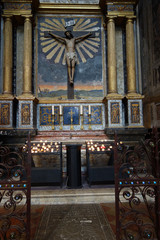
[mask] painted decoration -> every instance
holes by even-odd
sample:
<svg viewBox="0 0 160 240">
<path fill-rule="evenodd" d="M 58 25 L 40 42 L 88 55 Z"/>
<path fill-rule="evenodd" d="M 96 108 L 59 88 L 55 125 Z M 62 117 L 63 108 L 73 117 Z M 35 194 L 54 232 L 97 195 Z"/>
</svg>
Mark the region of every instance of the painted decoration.
<svg viewBox="0 0 160 240">
<path fill-rule="evenodd" d="M 30 104 L 28 104 L 22 103 L 21 108 L 21 124 L 24 125 L 30 125 Z"/>
<path fill-rule="evenodd" d="M 66 108 L 64 105 L 63 110 L 63 125 L 78 125 L 80 124 L 79 119 L 80 114 L 79 110 L 80 111 L 79 107 L 66 106 Z"/>
<path fill-rule="evenodd" d="M 112 105 L 110 106 L 111 112 L 111 124 L 119 124 L 120 122 L 120 106 L 119 102 L 112 102 L 110 104 Z"/>
<path fill-rule="evenodd" d="M 39 112 L 40 116 L 39 120 L 40 122 L 40 126 L 43 127 L 48 126 L 52 126 L 53 124 L 53 120 L 54 118 L 54 126 L 59 125 L 59 120 L 60 106 L 54 106 L 54 116 L 53 118 L 52 112 L 52 106 L 46 106 L 40 106 L 40 110 Z M 62 106 L 63 126 L 78 125 L 80 125 L 80 106 L 72 106 L 68 105 L 70 106 Z M 94 125 L 102 125 L 102 106 L 90 106 L 91 112 L 91 124 Z M 88 115 L 89 107 L 87 106 L 83 106 L 83 116 L 84 120 L 83 124 L 85 125 L 89 124 L 89 119 Z"/>
<path fill-rule="evenodd" d="M 0 125 L 9 125 L 10 123 L 10 104 L 8 103 L 0 103 Z"/>
<path fill-rule="evenodd" d="M 50 106 L 41 106 L 40 109 L 40 126 L 51 126 L 53 125 L 53 121 L 54 121 L 54 125 L 59 125 L 59 106 L 55 106 L 54 109 L 54 116 L 53 118 L 52 111 L 52 107 Z"/>
<path fill-rule="evenodd" d="M 139 102 L 131 102 L 131 106 L 130 104 L 131 110 L 131 123 L 140 123 L 140 109 Z"/>
<path fill-rule="evenodd" d="M 102 123 L 102 107 L 100 106 L 92 106 L 90 107 L 91 111 L 91 125 L 103 124 Z M 89 124 L 89 106 L 84 106 L 83 109 L 84 121 L 84 125 Z"/>
<path fill-rule="evenodd" d="M 92 17 L 94 18 L 82 17 L 71 18 L 63 17 L 59 18 L 47 17 L 37 17 L 37 93 L 38 97 L 44 97 L 61 100 L 67 99 L 67 89 L 68 77 L 65 54 L 65 45 L 51 36 L 49 32 L 57 35 L 65 39 L 65 30 L 71 30 L 74 38 L 86 35 L 88 33 L 92 33 L 91 37 L 86 38 L 82 41 L 76 43 L 75 48 L 77 61 L 76 62 L 74 80 L 74 99 L 86 99 L 95 98 L 102 99 L 103 95 L 103 77 L 104 79 L 102 68 L 103 61 L 102 60 L 102 51 L 104 55 L 101 42 L 102 40 L 102 17 Z"/>
</svg>

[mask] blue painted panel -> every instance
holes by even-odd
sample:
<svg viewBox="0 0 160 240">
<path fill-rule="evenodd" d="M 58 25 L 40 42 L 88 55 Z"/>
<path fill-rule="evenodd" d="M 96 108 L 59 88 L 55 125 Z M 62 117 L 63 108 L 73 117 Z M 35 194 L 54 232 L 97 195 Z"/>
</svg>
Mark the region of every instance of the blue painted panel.
<svg viewBox="0 0 160 240">
<path fill-rule="evenodd" d="M 91 106 L 91 124 L 94 125 L 98 124 L 102 124 L 102 107 L 100 106 Z M 89 114 L 89 108 L 88 106 L 84 106 L 83 108 L 84 120 L 84 124 L 89 124 L 89 117 L 88 112 Z"/>
<path fill-rule="evenodd" d="M 40 107 L 40 125 L 43 126 L 52 126 L 53 124 L 52 108 L 51 106 L 43 106 L 45 107 Z M 56 106 L 54 108 L 55 115 L 54 116 L 54 125 L 59 125 L 59 108 L 60 107 Z"/>
<path fill-rule="evenodd" d="M 101 106 L 91 106 L 91 124 L 94 124 L 92 125 L 97 124 L 102 124 L 102 110 Z"/>
<path fill-rule="evenodd" d="M 79 107 L 75 107 L 65 106 L 63 108 L 63 125 L 71 125 L 72 122 L 72 125 L 79 125 L 79 111 L 80 111 Z"/>
<path fill-rule="evenodd" d="M 89 114 L 88 116 L 89 111 L 89 107 L 88 106 L 84 106 L 83 109 L 84 123 L 84 125 L 89 124 Z"/>
</svg>

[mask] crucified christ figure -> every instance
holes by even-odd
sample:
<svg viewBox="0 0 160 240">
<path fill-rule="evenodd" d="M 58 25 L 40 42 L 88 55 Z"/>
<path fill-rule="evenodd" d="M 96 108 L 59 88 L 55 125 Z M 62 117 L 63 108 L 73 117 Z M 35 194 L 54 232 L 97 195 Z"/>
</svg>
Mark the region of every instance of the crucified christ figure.
<svg viewBox="0 0 160 240">
<path fill-rule="evenodd" d="M 92 35 L 92 33 L 89 33 L 82 36 L 76 37 L 73 36 L 71 31 L 66 31 L 65 34 L 66 38 L 64 38 L 60 36 L 54 34 L 50 32 L 49 33 L 53 38 L 62 43 L 66 45 L 66 60 L 68 72 L 69 83 L 72 85 L 73 83 L 75 70 L 75 66 L 77 61 L 77 55 L 75 50 L 75 46 L 78 42 L 82 41 Z"/>
</svg>

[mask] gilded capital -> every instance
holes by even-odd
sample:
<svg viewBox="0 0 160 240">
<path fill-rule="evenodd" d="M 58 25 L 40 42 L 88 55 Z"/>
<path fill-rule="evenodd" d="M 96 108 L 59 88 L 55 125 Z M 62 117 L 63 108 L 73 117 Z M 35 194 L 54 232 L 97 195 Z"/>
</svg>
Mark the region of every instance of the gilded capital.
<svg viewBox="0 0 160 240">
<path fill-rule="evenodd" d="M 27 14 L 29 15 L 25 14 L 27 15 L 22 15 L 22 16 L 24 19 L 24 21 L 28 20 L 26 21 L 31 21 L 31 20 L 33 16 L 32 14 Z"/>
<path fill-rule="evenodd" d="M 114 20 L 118 17 L 114 16 L 107 16 L 107 18 L 106 18 L 108 22 L 110 21 L 114 22 Z"/>
</svg>

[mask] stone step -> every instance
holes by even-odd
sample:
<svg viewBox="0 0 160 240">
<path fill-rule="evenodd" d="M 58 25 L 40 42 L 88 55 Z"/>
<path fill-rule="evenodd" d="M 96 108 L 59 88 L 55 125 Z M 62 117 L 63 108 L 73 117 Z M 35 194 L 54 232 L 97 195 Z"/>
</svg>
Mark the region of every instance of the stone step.
<svg viewBox="0 0 160 240">
<path fill-rule="evenodd" d="M 105 203 L 114 202 L 115 200 L 115 191 L 114 187 L 93 188 L 83 189 L 47 189 L 40 187 L 32 187 L 31 194 L 31 204 L 34 205 L 41 205 L 46 204 L 44 205 L 57 204 L 74 204 L 85 203 L 83 204 L 92 203 Z"/>
<path fill-rule="evenodd" d="M 38 141 L 42 139 L 45 140 L 49 140 L 63 142 L 84 142 L 90 140 L 96 141 L 107 140 L 108 138 L 104 132 L 105 131 L 99 130 L 101 131 L 38 131 L 36 136 L 35 136 L 33 140 Z"/>
</svg>

